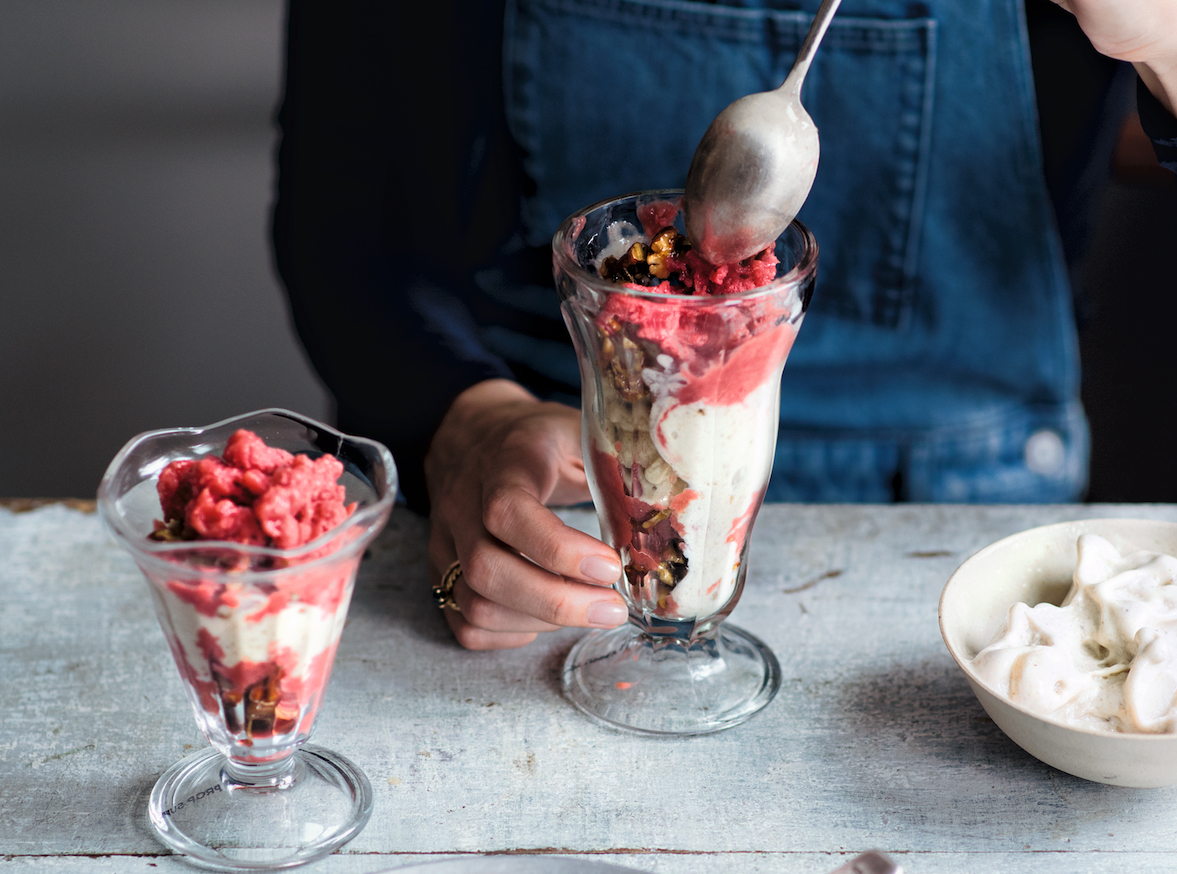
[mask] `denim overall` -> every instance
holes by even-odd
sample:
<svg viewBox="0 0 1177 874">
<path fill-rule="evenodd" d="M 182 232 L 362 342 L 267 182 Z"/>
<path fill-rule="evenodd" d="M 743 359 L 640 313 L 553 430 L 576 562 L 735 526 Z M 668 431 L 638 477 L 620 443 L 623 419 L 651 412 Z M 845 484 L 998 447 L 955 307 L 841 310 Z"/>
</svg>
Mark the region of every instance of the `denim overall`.
<svg viewBox="0 0 1177 874">
<path fill-rule="evenodd" d="M 822 157 L 813 191 L 799 217 L 814 231 L 821 250 L 814 301 L 783 374 L 779 442 L 767 499 L 781 501 L 1072 501 L 1080 497 L 1086 481 L 1088 435 L 1079 397 L 1077 343 L 1066 269 L 1042 170 L 1028 42 L 1020 0 L 844 0 L 809 73 L 801 97 L 821 132 Z M 817 0 L 734 0 L 724 5 L 684 0 L 507 0 L 504 66 L 507 119 L 535 187 L 522 206 L 525 244 L 543 247 L 566 215 L 597 200 L 640 189 L 681 187 L 695 146 L 710 120 L 733 99 L 783 82 L 818 4 Z M 483 338 L 492 349 L 559 383 L 577 387 L 575 359 L 563 344 L 491 328 Z M 501 303 L 548 316 L 556 313 L 555 295 L 535 288 L 491 289 Z"/>
</svg>

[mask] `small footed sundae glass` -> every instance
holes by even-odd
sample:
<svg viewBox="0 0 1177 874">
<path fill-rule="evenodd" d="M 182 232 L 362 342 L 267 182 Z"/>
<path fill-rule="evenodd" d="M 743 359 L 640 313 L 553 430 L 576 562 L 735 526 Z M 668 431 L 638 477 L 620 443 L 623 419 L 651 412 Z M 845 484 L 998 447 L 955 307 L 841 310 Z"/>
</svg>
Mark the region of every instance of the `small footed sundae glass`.
<svg viewBox="0 0 1177 874">
<path fill-rule="evenodd" d="M 161 841 L 194 863 L 219 870 L 268 870 L 304 864 L 332 852 L 360 833 L 372 812 L 372 789 L 364 773 L 345 757 L 307 742 L 322 702 L 349 605 L 357 570 L 366 548 L 387 521 L 396 495 L 396 469 L 388 449 L 373 441 L 348 436 L 296 413 L 276 409 L 255 412 L 205 427 L 155 431 L 136 436 L 114 457 L 99 486 L 98 507 L 104 523 L 145 574 L 152 601 L 198 725 L 212 747 L 181 759 L 159 778 L 147 803 L 150 822 Z M 332 454 L 344 468 L 339 480 L 350 515 L 305 545 L 283 549 L 222 540 L 159 538 L 161 507 L 157 482 L 172 461 L 217 457 L 240 428 L 258 435 L 265 445 L 313 460 Z"/>
<path fill-rule="evenodd" d="M 688 252 L 678 191 L 652 191 L 599 203 L 567 218 L 553 238 L 554 271 L 563 314 L 577 352 L 582 384 L 582 452 L 603 539 L 620 552 L 624 573 L 615 586 L 629 605 L 628 625 L 588 634 L 575 645 L 564 663 L 563 689 L 580 710 L 607 724 L 639 733 L 696 736 L 742 723 L 771 702 L 781 683 L 779 663 L 769 648 L 752 634 L 724 622 L 742 595 L 751 530 L 765 493 L 776 447 L 781 371 L 810 301 L 816 272 L 817 244 L 809 230 L 795 220 L 770 249 L 735 266 L 715 268 Z"/>
</svg>

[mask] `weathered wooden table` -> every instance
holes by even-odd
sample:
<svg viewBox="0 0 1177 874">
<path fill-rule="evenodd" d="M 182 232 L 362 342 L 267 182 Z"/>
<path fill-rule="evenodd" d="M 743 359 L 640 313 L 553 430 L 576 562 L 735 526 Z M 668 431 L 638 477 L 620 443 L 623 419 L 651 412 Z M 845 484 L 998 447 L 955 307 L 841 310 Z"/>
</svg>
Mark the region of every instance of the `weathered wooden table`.
<svg viewBox="0 0 1177 874">
<path fill-rule="evenodd" d="M 375 813 L 366 829 L 340 852 L 301 871 L 364 874 L 435 859 L 476 854 L 572 856 L 666 874 L 765 872 L 823 874 L 864 849 L 883 848 L 910 872 L 1169 872 L 1177 870 L 1177 789 L 1132 790 L 1085 782 L 1042 765 L 1008 741 L 983 712 L 940 641 L 936 604 L 945 579 L 965 557 L 995 539 L 1038 524 L 1099 515 L 1177 519 L 1177 507 L 766 506 L 756 525 L 747 589 L 732 619 L 769 643 L 781 659 L 785 682 L 775 702 L 744 726 L 706 737 L 674 741 L 623 734 L 591 723 L 560 696 L 560 662 L 581 631 L 560 631 L 518 652 L 470 653 L 456 647 L 427 593 L 424 522 L 399 509 L 365 561 L 315 740 L 348 756 L 367 772 L 375 789 Z M 155 842 L 143 811 L 157 775 L 179 758 L 203 746 L 138 572 L 83 504 L 24 505 L 5 501 L 0 515 L 0 873 L 195 871 Z M 595 531 L 591 513 L 566 510 L 568 521 Z"/>
</svg>

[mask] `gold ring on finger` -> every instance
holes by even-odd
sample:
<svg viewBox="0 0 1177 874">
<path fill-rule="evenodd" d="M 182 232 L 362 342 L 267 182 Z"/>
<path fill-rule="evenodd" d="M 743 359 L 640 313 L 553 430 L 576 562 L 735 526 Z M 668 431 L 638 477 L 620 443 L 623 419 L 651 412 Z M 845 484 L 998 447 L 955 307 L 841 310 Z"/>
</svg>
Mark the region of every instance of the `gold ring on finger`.
<svg viewBox="0 0 1177 874">
<path fill-rule="evenodd" d="M 453 588 L 456 582 L 462 575 L 462 569 L 459 561 L 455 561 L 446 569 L 441 578 L 440 583 L 432 587 L 431 591 L 435 602 L 440 609 L 450 609 L 460 612 L 460 608 L 453 597 Z"/>
</svg>

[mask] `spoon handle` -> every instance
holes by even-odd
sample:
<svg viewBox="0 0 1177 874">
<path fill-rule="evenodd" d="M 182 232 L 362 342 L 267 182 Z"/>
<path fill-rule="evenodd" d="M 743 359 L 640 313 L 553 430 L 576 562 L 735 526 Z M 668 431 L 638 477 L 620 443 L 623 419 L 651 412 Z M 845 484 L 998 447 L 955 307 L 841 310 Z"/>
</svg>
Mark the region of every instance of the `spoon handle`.
<svg viewBox="0 0 1177 874">
<path fill-rule="evenodd" d="M 823 0 L 795 60 L 790 72 L 779 90 L 799 96 L 802 84 L 814 56 L 832 18 L 842 0 Z"/>
</svg>

